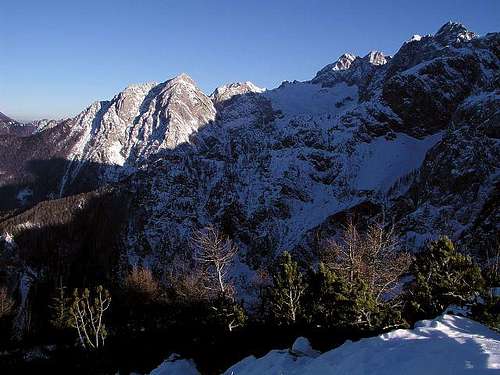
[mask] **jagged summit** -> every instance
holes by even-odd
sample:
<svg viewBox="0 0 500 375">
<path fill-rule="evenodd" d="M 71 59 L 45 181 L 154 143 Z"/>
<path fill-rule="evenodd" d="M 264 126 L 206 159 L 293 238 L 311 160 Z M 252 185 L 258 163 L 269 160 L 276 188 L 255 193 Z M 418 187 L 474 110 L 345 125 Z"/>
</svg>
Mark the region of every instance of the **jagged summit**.
<svg viewBox="0 0 500 375">
<path fill-rule="evenodd" d="M 378 51 L 371 51 L 363 58 L 366 60 L 371 64 L 374 65 L 383 65 L 387 63 L 387 59 L 385 55 L 382 52 Z"/>
<path fill-rule="evenodd" d="M 318 72 L 312 82 L 318 82 L 325 79 L 330 83 L 338 74 L 343 75 L 348 74 L 349 76 L 351 70 L 366 70 L 366 63 L 375 66 L 380 66 L 387 63 L 388 59 L 381 51 L 370 51 L 370 52 L 362 58 L 349 53 L 343 53 L 335 62 L 324 67 Z"/>
<path fill-rule="evenodd" d="M 165 82 L 167 86 L 172 86 L 175 84 L 187 84 L 196 87 L 196 83 L 195 82 L 189 75 L 185 73 L 182 73 L 177 76 Z"/>
<path fill-rule="evenodd" d="M 434 36 L 435 40 L 436 40 L 442 44 L 450 44 L 456 42 L 468 41 L 472 39 L 476 36 L 474 32 L 469 31 L 463 24 L 456 22 L 449 21 L 445 24 L 438 30 Z"/>
<path fill-rule="evenodd" d="M 422 40 L 423 37 L 422 36 L 418 34 L 414 34 L 413 36 L 412 34 L 412 37 L 408 39 L 405 43 L 406 44 L 414 42 L 418 42 L 418 41 Z"/>
<path fill-rule="evenodd" d="M 331 70 L 337 71 L 340 70 L 345 70 L 349 69 L 354 60 L 358 57 L 350 53 L 343 53 L 333 65 L 331 65 Z"/>
<path fill-rule="evenodd" d="M 377 68 L 386 64 L 390 58 L 385 56 L 382 52 L 373 50 L 363 57 L 356 56 L 350 53 L 346 53 L 340 56 L 337 61 L 324 67 L 316 75 L 311 81 L 313 83 L 319 83 L 325 86 L 332 86 L 339 82 L 343 81 L 349 85 L 359 84 L 363 81 L 366 81 L 366 77 Z"/>
<path fill-rule="evenodd" d="M 344 53 L 333 63 L 327 65 L 318 72 L 313 80 L 314 83 L 317 83 L 322 80 L 327 79 L 329 82 L 336 73 L 341 73 L 346 71 L 350 69 L 353 63 L 358 57 L 350 53 Z"/>
<path fill-rule="evenodd" d="M 128 98 L 136 96 L 144 98 L 144 94 L 148 94 L 152 90 L 156 88 L 158 92 L 166 89 L 170 89 L 179 84 L 186 85 L 196 88 L 196 84 L 192 78 L 184 72 L 178 75 L 161 83 L 154 81 L 142 83 L 137 83 L 128 85 L 125 89 L 116 95 L 113 99 L 114 100 L 118 98 Z"/>
<path fill-rule="evenodd" d="M 121 92 L 117 95 L 124 94 L 132 94 L 138 91 L 149 90 L 158 85 L 158 82 L 152 81 L 151 82 L 139 83 L 131 84 L 129 85 Z"/>
<path fill-rule="evenodd" d="M 265 89 L 259 87 L 249 81 L 244 82 L 240 82 L 232 83 L 224 85 L 217 87 L 214 91 L 210 96 L 214 103 L 220 103 L 230 99 L 236 95 L 241 95 L 249 93 L 260 93 L 265 91 Z"/>
<path fill-rule="evenodd" d="M 181 144 L 189 141 L 189 137 L 201 127 L 214 120 L 216 111 L 211 100 L 201 91 L 187 74 L 182 74 L 159 84 L 153 82 L 129 86 L 109 101 L 95 102 L 74 119 L 72 130 L 78 140 L 69 150 L 66 158 L 71 161 L 67 169 L 61 185 L 60 194 L 64 193 L 66 186 L 73 184 L 80 175 L 82 180 L 87 178 L 84 165 L 89 162 L 100 166 L 101 170 L 97 173 L 99 179 L 114 181 L 124 175 L 132 172 L 151 155 L 163 149 L 172 149 Z"/>
</svg>

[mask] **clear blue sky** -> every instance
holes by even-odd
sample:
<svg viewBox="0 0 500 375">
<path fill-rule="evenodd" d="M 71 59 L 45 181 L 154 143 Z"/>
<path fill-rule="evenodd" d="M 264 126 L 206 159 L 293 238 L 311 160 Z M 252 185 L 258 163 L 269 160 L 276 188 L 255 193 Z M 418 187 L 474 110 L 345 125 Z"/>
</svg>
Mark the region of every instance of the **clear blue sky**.
<svg viewBox="0 0 500 375">
<path fill-rule="evenodd" d="M 411 1 L 259 0 L 118 0 L 2 0 L 0 6 L 0 112 L 22 120 L 46 117 L 57 118 L 74 115 L 95 100 L 109 99 L 129 84 L 150 81 L 163 81 L 182 72 L 188 73 L 206 93 L 210 93 L 215 87 L 226 82 L 250 80 L 260 86 L 273 88 L 283 80 L 303 80 L 311 78 L 317 70 L 336 59 L 341 53 L 349 51 L 362 56 L 374 48 L 392 55 L 410 35 L 433 33 L 446 21 L 453 20 L 461 22 L 479 34 L 500 30 L 500 0 L 415 0 Z"/>
</svg>

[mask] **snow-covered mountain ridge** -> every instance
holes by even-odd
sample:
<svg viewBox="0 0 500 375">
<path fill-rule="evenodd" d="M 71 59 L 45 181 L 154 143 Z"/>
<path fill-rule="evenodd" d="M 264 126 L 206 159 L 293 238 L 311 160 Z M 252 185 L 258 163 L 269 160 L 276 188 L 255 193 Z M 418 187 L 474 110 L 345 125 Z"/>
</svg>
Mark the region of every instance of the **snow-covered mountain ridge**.
<svg viewBox="0 0 500 375">
<path fill-rule="evenodd" d="M 500 33 L 477 36 L 457 23 L 447 23 L 436 34 L 411 39 L 391 58 L 374 51 L 363 57 L 346 54 L 319 71 L 310 82 L 284 82 L 279 88 L 264 90 L 248 82 L 220 86 L 210 97 L 199 90 L 191 78 L 184 74 L 165 82 L 130 86 L 110 100 L 94 103 L 74 118 L 53 124 L 26 137 L 0 136 L 0 202 L 3 210 L 30 206 L 44 200 L 92 190 L 110 183 L 125 193 L 130 209 L 121 237 L 128 262 L 143 262 L 155 267 L 165 267 L 166 259 L 185 247 L 192 230 L 211 223 L 217 224 L 241 246 L 241 262 L 253 268 L 282 250 L 294 250 L 306 258 L 313 255 L 322 240 L 334 235 L 343 216 L 348 213 L 371 217 L 384 213 L 393 219 L 399 232 L 410 247 L 417 248 L 429 237 L 445 233 L 464 243 L 474 243 L 479 232 L 484 240 L 494 240 L 499 226 L 498 195 L 499 183 Z M 43 220 L 34 214 L 30 222 Z M 6 220 L 0 227 L 12 227 Z"/>
</svg>

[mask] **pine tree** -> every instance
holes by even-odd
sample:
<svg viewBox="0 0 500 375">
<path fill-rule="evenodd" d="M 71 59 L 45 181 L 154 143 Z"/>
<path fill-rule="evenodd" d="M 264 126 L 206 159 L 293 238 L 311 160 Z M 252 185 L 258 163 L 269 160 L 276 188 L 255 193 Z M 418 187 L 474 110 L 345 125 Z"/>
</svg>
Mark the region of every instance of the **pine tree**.
<svg viewBox="0 0 500 375">
<path fill-rule="evenodd" d="M 489 293 L 483 297 L 482 303 L 479 303 L 472 306 L 471 311 L 471 315 L 473 319 L 478 321 L 486 325 L 495 330 L 500 331 L 500 296 L 493 295 L 493 293 Z"/>
<path fill-rule="evenodd" d="M 500 294 L 497 292 L 500 287 L 500 245 L 496 243 L 496 248 L 494 248 L 492 252 L 487 248 L 486 250 L 487 258 L 483 268 L 483 275 L 486 285 L 485 292 L 482 296 L 480 302 L 472 306 L 471 313 L 473 319 L 481 322 L 498 331 L 500 331 Z"/>
<path fill-rule="evenodd" d="M 321 262 L 316 270 L 312 269 L 307 273 L 307 290 L 304 297 L 304 308 L 307 319 L 312 325 L 327 328 L 346 326 L 350 324 L 354 319 L 354 313 L 353 304 L 350 298 L 349 288 L 347 283 L 340 275 L 329 269 Z"/>
<path fill-rule="evenodd" d="M 428 318 L 441 314 L 450 305 L 457 305 L 462 306 L 472 303 L 475 299 L 484 289 L 484 281 L 479 267 L 475 265 L 470 257 L 457 252 L 451 240 L 446 237 L 442 237 L 436 241 L 431 242 L 427 249 L 419 254 L 411 269 L 415 279 L 406 294 L 407 304 L 410 308 L 410 313 L 415 315 L 414 319 Z"/>
<path fill-rule="evenodd" d="M 69 310 L 70 304 L 70 298 L 66 296 L 65 292 L 66 288 L 62 285 L 62 281 L 57 289 L 56 296 L 52 299 L 53 303 L 49 306 L 52 313 L 52 316 L 50 321 L 51 325 L 57 329 L 64 329 L 70 327 L 70 319 L 71 319 Z"/>
<path fill-rule="evenodd" d="M 270 304 L 270 311 L 278 323 L 292 324 L 296 322 L 299 317 L 302 310 L 301 304 L 303 295 L 306 288 L 302 274 L 299 269 L 297 262 L 294 261 L 288 252 L 284 252 L 281 257 L 281 260 L 276 270 L 272 275 L 273 285 L 270 290 L 269 294 Z"/>
<path fill-rule="evenodd" d="M 231 332 L 236 328 L 244 326 L 247 320 L 247 316 L 245 311 L 241 304 L 239 304 L 231 298 L 224 297 L 220 297 L 210 302 L 210 309 L 211 313 L 209 318 L 217 324 L 222 326 Z"/>
</svg>

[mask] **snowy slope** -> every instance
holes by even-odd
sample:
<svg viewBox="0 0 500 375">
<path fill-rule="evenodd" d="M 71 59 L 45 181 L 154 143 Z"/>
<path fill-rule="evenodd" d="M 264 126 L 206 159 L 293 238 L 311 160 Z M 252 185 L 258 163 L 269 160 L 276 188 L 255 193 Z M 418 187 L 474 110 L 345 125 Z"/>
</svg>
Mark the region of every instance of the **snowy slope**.
<svg viewBox="0 0 500 375">
<path fill-rule="evenodd" d="M 499 174 L 500 152 L 495 119 L 500 103 L 495 92 L 500 63 L 495 54 L 499 33 L 476 37 L 459 24 L 447 23 L 433 36 L 428 36 L 405 43 L 392 59 L 374 51 L 361 58 L 347 54 L 318 72 L 313 80 L 306 82 L 285 82 L 277 88 L 263 91 L 247 83 L 222 86 L 212 96 L 217 111 L 215 122 L 197 132 L 186 147 L 169 150 L 155 156 L 156 161 L 130 181 L 137 199 L 132 203 L 142 209 L 130 222 L 127 245 L 142 255 L 131 257 L 155 265 L 165 253 L 173 253 L 184 246 L 192 230 L 211 223 L 224 223 L 242 250 L 243 261 L 258 267 L 262 255 L 271 257 L 283 250 L 297 251 L 302 257 L 311 247 L 311 242 L 336 233 L 337 228 L 328 225 L 338 215 L 370 202 L 393 218 L 399 231 L 410 247 L 419 248 L 425 239 L 446 233 L 459 241 L 483 211 L 494 219 L 496 213 L 484 210 L 493 195 Z M 465 171 L 480 171 L 472 177 Z"/>
<path fill-rule="evenodd" d="M 398 330 L 372 338 L 363 339 L 357 342 L 348 342 L 337 348 L 320 355 L 299 353 L 293 350 L 278 350 L 272 351 L 262 358 L 248 357 L 228 369 L 223 375 L 279 375 L 283 374 L 292 375 L 401 375 L 427 375 L 492 374 L 500 370 L 500 334 L 492 331 L 480 324 L 463 317 L 444 315 L 432 320 L 418 322 L 414 330 Z"/>
<path fill-rule="evenodd" d="M 148 375 L 200 375 L 193 361 L 180 358 L 177 354 L 173 354 L 159 366 Z"/>
</svg>

